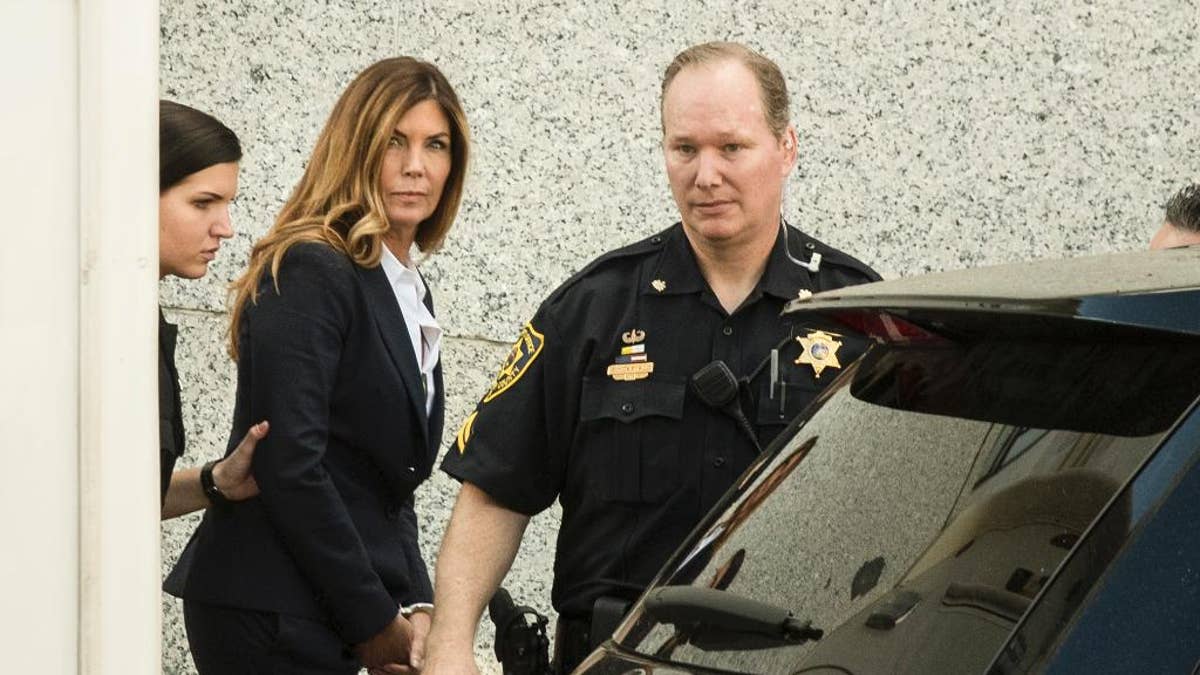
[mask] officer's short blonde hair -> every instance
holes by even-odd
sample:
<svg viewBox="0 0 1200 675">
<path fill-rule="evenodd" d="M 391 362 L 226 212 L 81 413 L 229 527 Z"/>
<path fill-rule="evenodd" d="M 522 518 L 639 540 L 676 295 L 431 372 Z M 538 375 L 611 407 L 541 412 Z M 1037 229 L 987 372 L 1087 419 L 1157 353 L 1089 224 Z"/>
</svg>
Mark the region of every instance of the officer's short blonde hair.
<svg viewBox="0 0 1200 675">
<path fill-rule="evenodd" d="M 715 41 L 695 45 L 680 52 L 667 67 L 663 78 L 660 99 L 660 111 L 668 87 L 678 74 L 686 67 L 715 63 L 727 60 L 735 60 L 746 66 L 756 78 L 761 94 L 765 118 L 769 129 L 777 136 L 783 135 L 789 124 L 789 97 L 785 80 L 777 64 L 761 54 L 739 43 Z"/>
</svg>

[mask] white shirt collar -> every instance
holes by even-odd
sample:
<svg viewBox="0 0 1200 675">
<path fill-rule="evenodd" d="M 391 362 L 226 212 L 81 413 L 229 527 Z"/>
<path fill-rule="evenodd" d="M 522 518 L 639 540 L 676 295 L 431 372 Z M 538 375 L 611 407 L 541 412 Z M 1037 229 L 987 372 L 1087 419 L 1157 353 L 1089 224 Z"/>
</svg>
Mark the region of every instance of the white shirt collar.
<svg viewBox="0 0 1200 675">
<path fill-rule="evenodd" d="M 427 292 L 427 288 L 417 269 L 404 264 L 384 244 L 381 263 L 405 321 L 407 333 L 422 376 L 426 397 L 425 405 L 427 414 L 431 413 L 435 394 L 434 372 L 440 358 L 440 340 L 442 331 L 437 321 L 424 302 Z"/>
<path fill-rule="evenodd" d="M 398 284 L 412 285 L 417 291 L 419 300 L 424 301 L 427 289 L 415 266 L 411 267 L 399 260 L 386 244 L 383 247 L 381 263 L 390 285 L 395 289 Z"/>
</svg>

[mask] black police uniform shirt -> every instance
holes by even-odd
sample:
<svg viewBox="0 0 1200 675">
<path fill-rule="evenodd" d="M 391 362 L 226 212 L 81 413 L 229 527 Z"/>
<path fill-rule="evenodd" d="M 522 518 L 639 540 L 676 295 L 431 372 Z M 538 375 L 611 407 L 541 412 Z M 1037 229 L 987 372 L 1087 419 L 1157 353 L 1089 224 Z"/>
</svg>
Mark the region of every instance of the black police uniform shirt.
<svg viewBox="0 0 1200 675">
<path fill-rule="evenodd" d="M 759 283 L 734 313 L 727 314 L 703 278 L 680 223 L 657 235 L 602 256 L 553 292 L 523 329 L 492 386 L 463 424 L 441 467 L 452 477 L 472 483 L 511 510 L 533 516 L 560 498 L 563 513 L 556 554 L 552 603 L 563 616 L 585 617 L 598 596 L 636 597 L 677 546 L 758 454 L 749 436 L 730 415 L 706 406 L 689 387 L 690 376 L 714 360 L 723 360 L 737 377 L 752 378 L 745 386 L 744 409 L 764 447 L 866 344 L 861 338 L 789 324 L 780 310 L 803 290 L 816 292 L 880 279 L 864 264 L 790 227 L 782 228 Z M 786 230 L 792 257 L 806 262 L 815 251 L 823 257 L 815 274 L 790 259 L 782 243 Z M 772 349 L 780 347 L 775 378 L 767 365 Z M 816 353 L 815 365 L 796 362 L 804 349 Z"/>
</svg>

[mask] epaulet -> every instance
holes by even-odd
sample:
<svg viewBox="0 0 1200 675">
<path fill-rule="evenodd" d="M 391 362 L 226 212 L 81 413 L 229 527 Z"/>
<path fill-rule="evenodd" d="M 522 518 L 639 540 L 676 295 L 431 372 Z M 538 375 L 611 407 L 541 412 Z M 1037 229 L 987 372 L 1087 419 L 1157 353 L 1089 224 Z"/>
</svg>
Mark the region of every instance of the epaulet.
<svg viewBox="0 0 1200 675">
<path fill-rule="evenodd" d="M 645 256 L 660 251 L 664 245 L 671 227 L 658 233 L 636 242 L 607 252 L 594 259 L 566 280 L 546 298 L 547 302 L 553 301 L 581 280 L 614 261 Z"/>
<path fill-rule="evenodd" d="M 828 264 L 856 271 L 870 281 L 881 281 L 881 276 L 870 267 L 856 258 L 822 242 L 804 232 L 798 230 L 802 244 L 806 250 L 820 253 L 822 257 L 822 264 Z"/>
</svg>

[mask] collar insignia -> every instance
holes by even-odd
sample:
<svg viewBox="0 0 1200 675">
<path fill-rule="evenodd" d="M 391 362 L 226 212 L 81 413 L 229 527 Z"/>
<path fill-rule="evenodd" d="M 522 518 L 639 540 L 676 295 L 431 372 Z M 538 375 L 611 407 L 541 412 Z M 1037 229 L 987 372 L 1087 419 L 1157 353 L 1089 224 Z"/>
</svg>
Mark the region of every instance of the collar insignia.
<svg viewBox="0 0 1200 675">
<path fill-rule="evenodd" d="M 815 378 L 819 378 L 823 370 L 828 367 L 841 369 L 841 365 L 837 358 L 836 354 L 842 343 L 831 334 L 823 331 L 814 331 L 803 337 L 796 337 L 802 348 L 801 355 L 793 362 L 797 365 L 807 364 L 812 366 Z"/>
<path fill-rule="evenodd" d="M 658 292 L 661 293 L 665 291 L 667 284 L 664 280 L 660 279 L 656 279 L 651 282 L 651 286 Z"/>
</svg>

